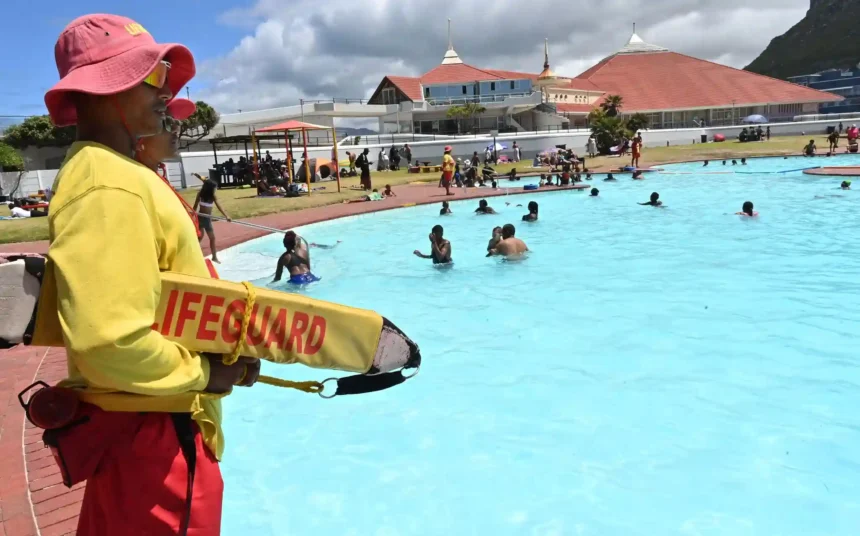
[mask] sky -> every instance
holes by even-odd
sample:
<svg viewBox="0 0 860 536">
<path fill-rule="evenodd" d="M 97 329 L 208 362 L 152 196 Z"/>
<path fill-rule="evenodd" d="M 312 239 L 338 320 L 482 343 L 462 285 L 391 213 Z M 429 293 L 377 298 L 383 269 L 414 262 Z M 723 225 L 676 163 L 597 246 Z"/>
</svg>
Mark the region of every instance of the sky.
<svg viewBox="0 0 860 536">
<path fill-rule="evenodd" d="M 638 34 L 646 41 L 682 53 L 740 68 L 756 57 L 772 39 L 800 21 L 809 6 L 809 0 L 564 0 L 480 0 L 441 1 L 387 0 L 156 0 L 123 3 L 100 0 L 38 0 L 6 3 L 0 41 L 0 81 L 0 116 L 23 116 L 46 113 L 42 95 L 58 79 L 52 48 L 65 24 L 85 13 L 118 13 L 141 23 L 160 42 L 179 42 L 191 48 L 197 62 L 197 77 L 189 83 L 191 99 L 208 101 L 222 114 L 297 104 L 299 99 L 368 98 L 385 74 L 416 76 L 438 65 L 447 48 L 447 17 L 452 19 L 453 45 L 463 61 L 477 67 L 536 72 L 542 70 L 544 38 L 549 39 L 551 67 L 562 76 L 575 76 L 625 44 L 635 21 Z"/>
</svg>

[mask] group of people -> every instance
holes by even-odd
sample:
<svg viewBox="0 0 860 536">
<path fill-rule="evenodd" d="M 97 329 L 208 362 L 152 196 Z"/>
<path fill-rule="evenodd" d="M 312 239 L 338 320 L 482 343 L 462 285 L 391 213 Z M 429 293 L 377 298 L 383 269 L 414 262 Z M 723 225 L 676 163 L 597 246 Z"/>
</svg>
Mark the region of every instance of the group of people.
<svg viewBox="0 0 860 536">
<path fill-rule="evenodd" d="M 770 140 L 771 134 L 770 126 L 766 126 L 766 130 L 759 126 L 755 128 L 751 127 L 744 127 L 739 134 L 738 139 L 741 142 L 763 141 Z"/>
</svg>

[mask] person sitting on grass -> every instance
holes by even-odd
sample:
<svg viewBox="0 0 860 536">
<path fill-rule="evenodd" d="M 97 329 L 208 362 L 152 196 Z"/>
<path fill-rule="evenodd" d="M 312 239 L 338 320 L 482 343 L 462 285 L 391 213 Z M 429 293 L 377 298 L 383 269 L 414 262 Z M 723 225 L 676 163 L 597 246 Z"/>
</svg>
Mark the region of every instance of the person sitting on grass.
<svg viewBox="0 0 860 536">
<path fill-rule="evenodd" d="M 496 214 L 496 212 L 493 208 L 489 206 L 486 200 L 483 199 L 479 201 L 479 205 L 475 212 L 477 214 Z"/>
<path fill-rule="evenodd" d="M 448 201 L 443 201 L 442 203 L 442 207 L 440 210 L 440 216 L 453 214 L 452 213 Z"/>
<path fill-rule="evenodd" d="M 451 253 L 451 243 L 443 238 L 443 227 L 440 225 L 435 225 L 432 230 L 429 236 L 431 247 L 431 252 L 428 256 L 415 249 L 413 253 L 417 256 L 424 259 L 432 259 L 433 264 L 448 264 L 452 262 Z"/>
<path fill-rule="evenodd" d="M 638 203 L 639 205 L 646 206 L 661 207 L 663 202 L 659 200 L 659 193 L 653 192 L 650 197 L 650 201 L 643 203 Z"/>
<path fill-rule="evenodd" d="M 396 195 L 391 188 L 391 184 L 386 184 L 385 188 L 382 194 L 385 197 L 396 197 Z"/>
<path fill-rule="evenodd" d="M 23 208 L 21 201 L 17 198 L 15 201 L 7 204 L 8 207 L 11 213 L 11 218 L 20 218 L 43 217 L 48 216 L 47 211 L 41 211 L 36 209 L 30 210 Z"/>
<path fill-rule="evenodd" d="M 743 202 L 742 211 L 735 214 L 738 215 L 748 217 L 753 217 L 758 216 L 758 212 L 755 212 L 753 203 L 750 201 Z"/>
<path fill-rule="evenodd" d="M 522 216 L 522 221 L 529 222 L 534 222 L 538 221 L 538 203 L 534 201 L 529 201 L 528 206 L 529 214 Z"/>
<path fill-rule="evenodd" d="M 511 224 L 505 224 L 502 228 L 502 233 L 501 240 L 497 243 L 495 247 L 488 252 L 487 256 L 501 255 L 509 258 L 521 256 L 530 250 L 527 246 L 521 239 L 515 237 L 515 227 Z"/>
</svg>

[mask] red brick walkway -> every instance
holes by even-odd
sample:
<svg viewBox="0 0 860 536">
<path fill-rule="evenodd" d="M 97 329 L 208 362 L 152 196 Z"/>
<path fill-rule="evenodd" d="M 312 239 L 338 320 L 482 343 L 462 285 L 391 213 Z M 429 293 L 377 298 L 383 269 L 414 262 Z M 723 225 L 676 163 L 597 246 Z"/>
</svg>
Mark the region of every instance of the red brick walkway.
<svg viewBox="0 0 860 536">
<path fill-rule="evenodd" d="M 62 484 L 58 469 L 49 450 L 41 443 L 41 431 L 28 423 L 17 399 L 17 393 L 37 379 L 53 384 L 66 376 L 66 359 L 64 350 L 20 346 L 0 353 L 0 465 L 0 536 L 58 536 L 74 534 L 83 494 L 83 485 L 68 489 Z M 279 229 L 284 229 L 341 217 L 415 205 L 515 194 L 537 193 L 516 188 L 495 190 L 472 188 L 465 192 L 457 190 L 455 195 L 446 197 L 442 189 L 426 185 L 409 185 L 395 189 L 397 197 L 374 202 L 340 204 L 264 216 L 247 221 Z M 265 235 L 266 231 L 223 222 L 215 222 L 219 248 L 226 248 Z M 48 244 L 44 242 L 0 245 L 0 252 L 23 252 L 46 253 Z M 538 192 L 555 191 L 568 188 L 547 187 Z M 203 250 L 208 254 L 208 244 Z"/>
</svg>

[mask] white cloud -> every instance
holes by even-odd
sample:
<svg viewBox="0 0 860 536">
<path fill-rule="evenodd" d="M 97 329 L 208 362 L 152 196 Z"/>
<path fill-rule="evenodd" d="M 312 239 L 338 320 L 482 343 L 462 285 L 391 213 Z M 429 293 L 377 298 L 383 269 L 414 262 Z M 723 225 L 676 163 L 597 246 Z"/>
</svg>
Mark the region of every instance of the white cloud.
<svg viewBox="0 0 860 536">
<path fill-rule="evenodd" d="M 445 1 L 387 0 L 259 0 L 251 8 L 231 10 L 220 17 L 220 22 L 251 30 L 228 55 L 203 63 L 199 74 L 209 86 L 200 96 L 224 113 L 295 104 L 300 99 L 367 98 L 385 74 L 418 75 L 438 65 L 447 47 L 446 18 L 452 18 L 454 46 L 465 62 L 480 67 L 537 72 L 542 68 L 543 38 L 549 38 L 551 61 L 557 73 L 573 77 L 625 44 L 635 20 L 638 32 L 645 40 L 682 53 L 743 68 L 763 50 L 771 40 L 801 19 L 809 5 L 809 0 L 755 0 L 753 8 L 748 0 L 607 0 L 574 5 L 547 0 Z"/>
</svg>

